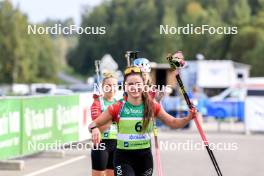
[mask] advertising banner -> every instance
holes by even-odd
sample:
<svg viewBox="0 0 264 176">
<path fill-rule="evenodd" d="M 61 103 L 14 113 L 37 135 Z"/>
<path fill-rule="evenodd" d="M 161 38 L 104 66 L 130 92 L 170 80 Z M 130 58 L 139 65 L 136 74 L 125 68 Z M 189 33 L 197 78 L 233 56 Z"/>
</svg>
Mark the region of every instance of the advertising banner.
<svg viewBox="0 0 264 176">
<path fill-rule="evenodd" d="M 84 94 L 80 94 L 80 104 L 79 109 L 80 107 L 79 126 L 79 141 L 83 141 L 91 138 L 91 135 L 89 131 L 88 130 L 88 126 L 91 122 L 92 121 L 91 116 L 91 112 L 90 108 L 93 102 L 93 93 L 82 93 Z"/>
<path fill-rule="evenodd" d="M 246 98 L 245 105 L 245 126 L 247 131 L 264 131 L 264 98 L 263 96 L 259 96 L 253 97 L 255 96 L 250 96 Z"/>
<path fill-rule="evenodd" d="M 20 107 L 21 101 L 18 99 L 0 99 L 0 159 L 5 159 L 17 156 L 21 155 L 20 154 L 21 136 L 20 111 L 21 111 Z"/>
<path fill-rule="evenodd" d="M 23 99 L 22 108 L 22 142 L 23 140 L 22 151 L 23 155 L 31 153 L 34 153 L 38 151 L 56 147 L 68 142 L 78 141 L 78 134 L 79 112 L 79 95 L 73 95 L 71 96 L 53 96 L 41 97 L 29 98 Z"/>
</svg>

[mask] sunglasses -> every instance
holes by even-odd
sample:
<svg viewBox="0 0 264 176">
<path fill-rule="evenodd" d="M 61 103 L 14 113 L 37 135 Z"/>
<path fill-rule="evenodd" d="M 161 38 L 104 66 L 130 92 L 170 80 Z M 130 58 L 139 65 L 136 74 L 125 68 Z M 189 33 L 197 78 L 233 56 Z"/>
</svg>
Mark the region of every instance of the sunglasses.
<svg viewBox="0 0 264 176">
<path fill-rule="evenodd" d="M 138 67 L 129 67 L 125 69 L 124 74 L 127 75 L 133 73 L 141 73 L 141 69 Z"/>
</svg>

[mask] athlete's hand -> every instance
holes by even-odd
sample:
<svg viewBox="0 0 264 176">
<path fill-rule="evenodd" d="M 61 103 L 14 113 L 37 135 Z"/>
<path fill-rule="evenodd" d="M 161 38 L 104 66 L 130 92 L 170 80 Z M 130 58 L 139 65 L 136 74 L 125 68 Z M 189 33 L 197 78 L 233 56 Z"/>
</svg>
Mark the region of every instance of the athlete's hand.
<svg viewBox="0 0 264 176">
<path fill-rule="evenodd" d="M 101 133 L 99 129 L 100 128 L 94 128 L 92 131 L 92 141 L 94 145 L 99 144 L 101 140 Z"/>
<path fill-rule="evenodd" d="M 93 95 L 93 99 L 98 99 L 104 95 L 98 93 L 96 93 L 98 94 L 94 93 Z"/>
<path fill-rule="evenodd" d="M 182 60 L 184 60 L 184 57 L 181 51 L 178 51 L 174 53 L 173 56 L 174 57 L 176 57 Z"/>
<path fill-rule="evenodd" d="M 189 111 L 188 119 L 191 119 L 189 120 L 196 118 L 197 116 L 197 109 L 194 107 L 192 107 Z"/>
</svg>

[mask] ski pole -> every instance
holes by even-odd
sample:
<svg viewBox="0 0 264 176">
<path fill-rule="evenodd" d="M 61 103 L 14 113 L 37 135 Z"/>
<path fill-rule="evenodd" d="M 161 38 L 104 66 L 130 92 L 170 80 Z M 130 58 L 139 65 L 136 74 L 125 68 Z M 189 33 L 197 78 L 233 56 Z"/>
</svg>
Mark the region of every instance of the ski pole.
<svg viewBox="0 0 264 176">
<path fill-rule="evenodd" d="M 97 82 L 99 86 L 98 90 L 99 96 L 99 100 L 102 107 L 103 105 L 103 100 L 101 96 L 103 96 L 101 94 L 101 90 L 99 89 L 101 89 L 100 74 L 100 67 L 99 69 L 101 61 L 99 60 L 95 60 L 95 70 L 97 77 Z"/>
<path fill-rule="evenodd" d="M 133 62 L 135 58 L 136 60 L 138 58 L 137 53 L 138 55 L 139 51 L 127 51 L 125 55 L 125 56 L 127 60 L 127 67 L 129 67 L 133 66 Z"/>
<path fill-rule="evenodd" d="M 154 132 L 155 148 L 155 153 L 157 161 L 156 161 L 157 163 L 156 164 L 157 166 L 158 176 L 163 176 L 162 168 L 161 166 L 160 151 L 158 137 L 158 130 L 156 124 L 156 122 L 154 122 L 154 127 L 153 132 Z"/>
<path fill-rule="evenodd" d="M 176 79 L 179 85 L 186 102 L 189 108 L 189 109 L 193 108 L 193 104 L 192 104 L 188 95 L 186 92 L 178 70 L 176 69 L 184 66 L 185 62 L 182 58 L 175 57 L 174 58 L 172 54 L 167 55 L 167 59 L 170 65 L 173 70 L 176 70 Z M 212 150 L 210 149 L 208 141 L 202 128 L 196 116 L 194 119 L 196 126 L 205 146 L 208 153 L 216 171 L 218 176 L 222 176 L 222 174 L 218 164 L 216 160 Z"/>
</svg>

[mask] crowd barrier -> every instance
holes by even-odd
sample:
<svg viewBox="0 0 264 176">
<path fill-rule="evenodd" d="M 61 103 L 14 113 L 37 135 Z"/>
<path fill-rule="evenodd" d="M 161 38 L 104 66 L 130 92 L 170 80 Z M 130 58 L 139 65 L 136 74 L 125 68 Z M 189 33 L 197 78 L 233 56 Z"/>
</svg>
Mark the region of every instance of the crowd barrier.
<svg viewBox="0 0 264 176">
<path fill-rule="evenodd" d="M 69 143 L 86 140 L 90 138 L 90 135 L 88 131 L 88 125 L 91 121 L 90 114 L 90 107 L 93 100 L 92 93 L 84 93 L 86 94 L 81 94 L 61 96 L 43 96 L 7 98 L 0 98 L 0 160 L 14 158 L 40 152 L 50 146 L 51 147 L 63 145 Z"/>
</svg>

